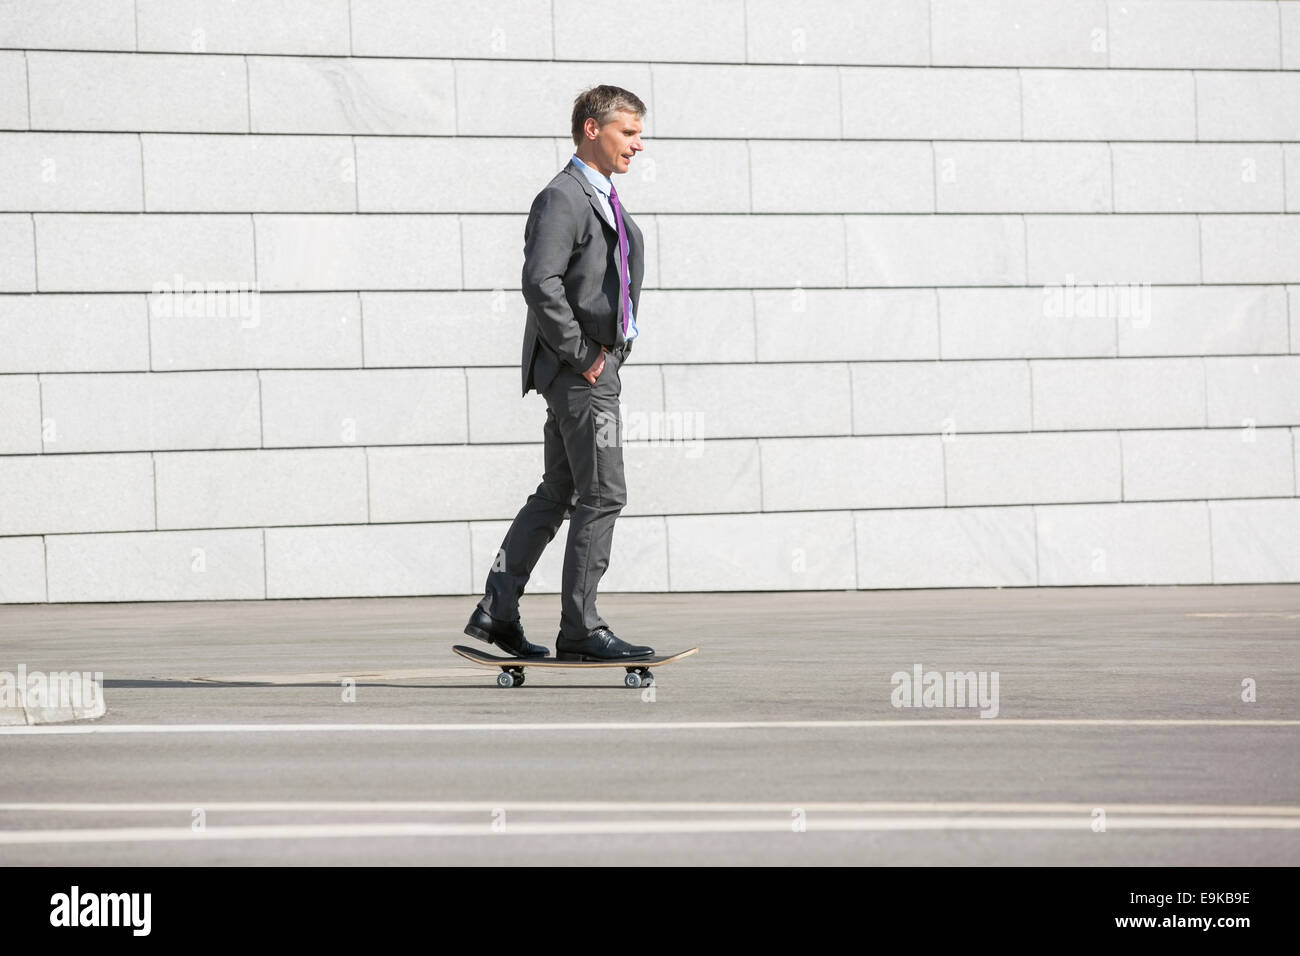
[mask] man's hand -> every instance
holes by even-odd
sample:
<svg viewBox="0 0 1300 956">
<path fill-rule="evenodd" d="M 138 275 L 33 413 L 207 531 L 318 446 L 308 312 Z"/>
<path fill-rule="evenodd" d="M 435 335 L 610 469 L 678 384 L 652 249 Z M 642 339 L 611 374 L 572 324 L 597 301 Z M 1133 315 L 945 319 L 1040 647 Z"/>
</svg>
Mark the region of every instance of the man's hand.
<svg viewBox="0 0 1300 956">
<path fill-rule="evenodd" d="M 600 355 L 586 372 L 582 373 L 584 378 L 593 386 L 603 370 L 608 352 L 602 347 Z"/>
</svg>

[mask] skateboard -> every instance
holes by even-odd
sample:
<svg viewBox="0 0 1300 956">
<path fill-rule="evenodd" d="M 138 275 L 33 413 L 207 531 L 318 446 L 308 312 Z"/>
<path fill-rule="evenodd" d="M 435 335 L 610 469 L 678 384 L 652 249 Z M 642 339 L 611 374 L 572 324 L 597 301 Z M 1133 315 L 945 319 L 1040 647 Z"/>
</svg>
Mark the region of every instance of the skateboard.
<svg viewBox="0 0 1300 956">
<path fill-rule="evenodd" d="M 651 668 L 677 661 L 695 654 L 700 650 L 696 647 L 673 655 L 661 655 L 629 661 L 569 661 L 546 657 L 539 658 L 502 657 L 485 653 L 470 647 L 455 645 L 452 651 L 480 666 L 501 668 L 496 683 L 501 687 L 517 687 L 525 683 L 524 671 L 526 667 L 576 668 L 598 668 L 621 667 L 626 671 L 624 686 L 635 688 L 654 685 L 654 677 Z"/>
</svg>

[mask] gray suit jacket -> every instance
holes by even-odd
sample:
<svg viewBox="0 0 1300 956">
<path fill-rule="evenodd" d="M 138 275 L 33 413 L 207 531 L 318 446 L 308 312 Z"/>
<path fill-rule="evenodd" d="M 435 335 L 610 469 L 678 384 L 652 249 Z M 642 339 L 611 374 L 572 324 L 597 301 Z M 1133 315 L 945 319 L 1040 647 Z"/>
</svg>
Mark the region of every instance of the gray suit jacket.
<svg viewBox="0 0 1300 956">
<path fill-rule="evenodd" d="M 602 214 L 598 192 L 570 160 L 534 199 L 525 228 L 522 292 L 528 307 L 522 351 L 522 395 L 534 388 L 541 393 L 552 381 L 563 364 L 582 374 L 598 359 L 602 345 L 612 350 L 625 343 L 619 310 L 620 262 L 616 228 Z M 629 245 L 630 294 L 634 316 L 639 312 L 639 297 L 644 271 L 644 241 L 639 228 L 624 208 L 623 217 Z"/>
</svg>

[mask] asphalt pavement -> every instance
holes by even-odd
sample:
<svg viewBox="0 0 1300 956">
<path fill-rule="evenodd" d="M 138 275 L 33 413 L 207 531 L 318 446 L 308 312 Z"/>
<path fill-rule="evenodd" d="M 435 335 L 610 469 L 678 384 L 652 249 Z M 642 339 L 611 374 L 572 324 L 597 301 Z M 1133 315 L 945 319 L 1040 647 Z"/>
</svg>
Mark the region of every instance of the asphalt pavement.
<svg viewBox="0 0 1300 956">
<path fill-rule="evenodd" d="M 660 669 L 654 687 L 629 689 L 620 670 L 529 670 L 525 686 L 500 689 L 495 673 L 454 656 L 452 644 L 488 647 L 462 634 L 473 597 L 11 606 L 0 608 L 0 670 L 102 671 L 107 714 L 92 722 L 0 729 L 0 864 L 295 864 L 590 863 L 617 864 L 1297 865 L 1300 849 L 1300 585 L 1237 586 L 720 594 L 602 595 L 600 611 L 618 635 L 669 653 L 699 646 L 699 654 Z M 530 639 L 553 647 L 559 597 L 529 595 L 521 613 Z"/>
</svg>

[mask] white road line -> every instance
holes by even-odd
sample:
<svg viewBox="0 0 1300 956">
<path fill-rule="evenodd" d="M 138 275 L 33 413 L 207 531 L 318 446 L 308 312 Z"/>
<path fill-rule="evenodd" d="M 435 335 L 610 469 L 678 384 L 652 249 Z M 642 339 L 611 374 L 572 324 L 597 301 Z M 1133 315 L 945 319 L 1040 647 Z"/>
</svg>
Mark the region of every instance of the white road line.
<svg viewBox="0 0 1300 956">
<path fill-rule="evenodd" d="M 790 816 L 768 818 L 693 820 L 631 820 L 552 822 L 511 822 L 495 830 L 492 823 L 352 823 L 226 826 L 211 826 L 197 832 L 188 827 L 136 827 L 0 831 L 0 845 L 42 844 L 181 842 L 409 837 L 466 837 L 607 835 L 768 832 L 786 833 L 796 840 Z M 806 818 L 800 823 L 811 832 L 934 830 L 1069 830 L 1091 832 L 1092 820 L 1085 815 L 1012 818 L 969 816 L 875 817 L 822 819 Z M 1300 820 L 1214 816 L 1178 817 L 1107 817 L 1107 830 L 1218 830 L 1265 829 L 1300 830 Z"/>
<path fill-rule="evenodd" d="M 1031 803 L 999 802 L 865 801 L 834 802 L 780 801 L 739 802 L 663 801 L 521 801 L 503 799 L 492 801 L 225 801 L 156 802 L 0 802 L 0 812 L 72 812 L 188 813 L 200 808 L 209 813 L 250 812 L 490 813 L 499 808 L 514 812 L 563 813 L 726 813 L 759 812 L 788 813 L 795 808 L 810 813 L 1088 813 L 1100 806 L 1109 814 L 1152 814 L 1290 816 L 1300 817 L 1300 806 L 1262 805 L 1158 804 L 1124 804 L 1100 800 L 1090 803 L 1049 802 Z"/>
<path fill-rule="evenodd" d="M 379 723 L 344 724 L 332 723 L 178 724 L 68 724 L 0 727 L 0 736 L 108 734 L 223 733 L 354 733 L 532 732 L 641 730 L 836 729 L 888 729 L 926 727 L 1111 727 L 1298 727 L 1300 720 L 1280 719 L 1178 719 L 990 718 L 969 717 L 965 718 L 842 720 L 570 722 L 522 723 Z"/>
</svg>

